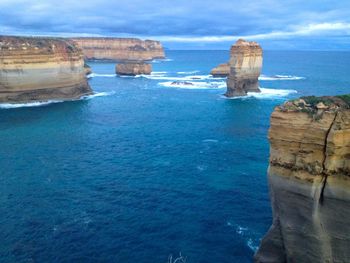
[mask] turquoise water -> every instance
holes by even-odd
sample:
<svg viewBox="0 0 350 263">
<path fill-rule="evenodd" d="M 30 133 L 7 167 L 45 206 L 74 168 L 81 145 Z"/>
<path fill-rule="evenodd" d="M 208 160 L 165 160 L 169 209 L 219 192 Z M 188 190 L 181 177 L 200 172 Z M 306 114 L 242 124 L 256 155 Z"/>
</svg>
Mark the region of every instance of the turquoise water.
<svg viewBox="0 0 350 263">
<path fill-rule="evenodd" d="M 271 213 L 266 178 L 268 159 L 268 146 L 267 135 L 270 114 L 275 106 L 290 98 L 305 95 L 329 95 L 350 92 L 350 78 L 348 72 L 350 52 L 265 52 L 263 75 L 260 83 L 264 93 L 240 99 L 226 99 L 221 96 L 225 91 L 223 79 L 215 80 L 207 76 L 212 67 L 228 59 L 228 51 L 168 51 L 168 60 L 153 63 L 155 73 L 150 77 L 124 78 L 114 77 L 114 63 L 90 63 L 95 73 L 89 80 L 97 95 L 79 101 L 47 104 L 36 107 L 9 108 L 8 104 L 1 106 L 0 117 L 0 262 L 167 262 L 169 254 L 187 256 L 187 262 L 251 262 L 255 250 L 271 222 Z M 193 85 L 178 84 L 174 87 L 173 81 L 188 81 Z"/>
</svg>

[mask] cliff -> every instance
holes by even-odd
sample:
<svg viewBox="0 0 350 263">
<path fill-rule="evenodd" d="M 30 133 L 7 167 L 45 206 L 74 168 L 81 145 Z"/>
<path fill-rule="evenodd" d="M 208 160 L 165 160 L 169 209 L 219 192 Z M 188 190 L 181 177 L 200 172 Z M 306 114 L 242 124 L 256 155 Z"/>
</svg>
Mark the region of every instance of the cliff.
<svg viewBox="0 0 350 263">
<path fill-rule="evenodd" d="M 132 38 L 75 38 L 71 39 L 83 50 L 84 55 L 87 60 L 102 60 L 125 61 L 144 61 L 151 60 L 159 58 L 165 58 L 164 49 L 159 41 L 147 40 L 143 40 Z"/>
<path fill-rule="evenodd" d="M 254 42 L 250 42 L 240 39 L 231 47 L 230 54 L 230 62 L 229 60 L 230 72 L 227 81 L 227 91 L 225 95 L 229 97 L 242 96 L 247 95 L 247 92 L 260 92 L 258 80 L 261 71 L 262 65 L 262 49 L 258 43 Z"/>
<path fill-rule="evenodd" d="M 259 249 L 255 257 L 255 262 L 296 262 L 300 263 L 317 262 L 349 262 L 350 254 L 350 95 L 335 97 L 306 97 L 298 100 L 287 102 L 283 106 L 276 107 L 271 117 L 271 127 L 269 132 L 270 148 L 270 161 L 268 176 L 273 214 L 273 222 L 269 231 L 262 241 Z"/>
<path fill-rule="evenodd" d="M 8 102 L 13 103 L 20 102 L 39 101 L 53 99 L 72 99 L 81 97 L 92 92 L 87 82 L 84 72 L 84 62 L 81 50 L 67 40 L 51 38 L 40 38 L 0 36 L 0 103 Z"/>
<path fill-rule="evenodd" d="M 116 65 L 116 74 L 121 75 L 128 75 L 132 76 L 144 74 L 148 75 L 151 74 L 152 70 L 152 66 L 151 64 L 143 63 L 121 63 Z"/>
<path fill-rule="evenodd" d="M 228 76 L 230 71 L 230 67 L 229 63 L 222 63 L 224 64 L 220 64 L 216 67 L 211 70 L 210 74 L 214 76 L 212 77 L 226 77 Z"/>
</svg>

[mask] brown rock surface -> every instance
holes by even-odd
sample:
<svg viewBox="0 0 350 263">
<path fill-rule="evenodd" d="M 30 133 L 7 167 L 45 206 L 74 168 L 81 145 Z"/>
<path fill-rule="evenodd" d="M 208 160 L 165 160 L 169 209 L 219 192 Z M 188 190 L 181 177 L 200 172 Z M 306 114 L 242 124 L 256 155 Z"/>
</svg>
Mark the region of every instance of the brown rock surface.
<svg viewBox="0 0 350 263">
<path fill-rule="evenodd" d="M 258 80 L 261 71 L 262 65 L 262 49 L 258 43 L 254 42 L 250 42 L 240 39 L 231 47 L 229 64 L 230 66 L 230 72 L 227 81 L 227 91 L 225 95 L 229 97 L 242 96 L 247 95 L 247 92 L 260 92 Z"/>
<path fill-rule="evenodd" d="M 39 101 L 53 99 L 75 99 L 93 92 L 87 82 L 84 72 L 84 64 L 83 55 L 80 49 L 75 46 L 72 42 L 62 39 L 52 38 L 0 36 L 0 103 L 8 102 L 13 103 L 20 102 Z"/>
<path fill-rule="evenodd" d="M 221 64 L 211 70 L 210 74 L 214 76 L 212 77 L 227 77 L 229 75 L 230 69 L 229 63 L 225 63 Z"/>
<path fill-rule="evenodd" d="M 271 117 L 271 126 L 269 134 L 270 146 L 270 162 L 268 174 L 273 214 L 273 222 L 269 231 L 262 241 L 261 245 L 255 257 L 255 262 L 296 262 L 300 263 L 317 262 L 349 262 L 350 254 L 350 108 L 350 95 L 340 97 L 306 97 L 301 100 L 286 103 L 276 108 Z"/>
<path fill-rule="evenodd" d="M 159 41 L 147 40 L 142 40 L 134 38 L 73 38 L 72 40 L 80 47 L 82 48 L 85 58 L 89 60 L 102 60 L 125 61 L 136 61 L 143 60 L 141 61 L 151 60 L 159 58 L 165 58 L 164 50 L 161 43 Z"/>
<path fill-rule="evenodd" d="M 141 62 L 137 63 L 131 62 L 126 62 L 124 63 L 120 63 L 116 65 L 116 74 L 121 75 L 128 75 L 132 76 L 144 74 L 148 75 L 151 74 L 152 70 L 152 65 L 150 64 L 145 63 Z"/>
</svg>

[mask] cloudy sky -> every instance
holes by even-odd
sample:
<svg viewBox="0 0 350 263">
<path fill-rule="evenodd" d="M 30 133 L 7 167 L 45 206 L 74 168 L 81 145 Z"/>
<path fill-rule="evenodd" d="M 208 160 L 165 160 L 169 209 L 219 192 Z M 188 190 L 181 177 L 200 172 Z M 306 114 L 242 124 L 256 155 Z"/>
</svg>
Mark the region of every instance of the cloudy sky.
<svg viewBox="0 0 350 263">
<path fill-rule="evenodd" d="M 250 1 L 236 0 L 89 0 L 0 0 L 0 34 L 79 36 L 134 36 L 161 40 L 166 47 L 173 49 L 226 49 L 239 37 L 258 41 L 267 49 L 334 50 L 350 50 L 350 0 L 344 0 L 256 0 Z"/>
</svg>

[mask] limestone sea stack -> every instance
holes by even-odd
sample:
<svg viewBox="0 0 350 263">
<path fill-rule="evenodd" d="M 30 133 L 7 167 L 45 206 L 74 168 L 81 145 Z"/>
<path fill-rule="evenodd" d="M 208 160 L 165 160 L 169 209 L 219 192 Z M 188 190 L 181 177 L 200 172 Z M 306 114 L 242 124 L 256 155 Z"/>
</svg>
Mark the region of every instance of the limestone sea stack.
<svg viewBox="0 0 350 263">
<path fill-rule="evenodd" d="M 71 39 L 83 50 L 84 55 L 87 60 L 101 60 L 124 61 L 135 61 L 140 60 L 144 61 L 156 59 L 160 59 L 165 58 L 165 54 L 162 45 L 159 41 L 149 40 L 142 40 L 134 38 L 75 38 Z"/>
<path fill-rule="evenodd" d="M 151 74 L 152 70 L 152 65 L 147 63 L 141 62 L 123 62 L 125 63 L 120 63 L 116 65 L 116 74 L 121 75 L 126 75 L 133 76 L 140 75 L 142 74 L 147 75 Z"/>
<path fill-rule="evenodd" d="M 222 63 L 224 64 L 220 64 L 216 67 L 211 70 L 210 74 L 214 77 L 227 77 L 229 74 L 230 68 L 229 63 Z"/>
<path fill-rule="evenodd" d="M 84 64 L 83 55 L 80 49 L 76 47 L 73 43 L 65 39 L 30 37 L 0 36 L 0 103 L 13 103 L 48 100 L 53 99 L 75 99 L 87 94 L 91 94 L 92 90 L 87 82 L 84 71 Z"/>
<path fill-rule="evenodd" d="M 273 262 L 277 263 L 290 262 L 306 263 L 331 262 L 349 262 L 350 254 L 350 95 L 334 97 L 308 97 L 288 102 L 281 106 L 276 107 L 271 117 L 271 127 L 269 132 L 270 148 L 270 161 L 268 176 L 273 213 L 273 222 L 269 231 L 262 241 L 259 249 L 255 257 L 255 262 Z"/>
<path fill-rule="evenodd" d="M 228 97 L 243 96 L 247 95 L 247 92 L 260 92 L 258 78 L 260 74 L 262 66 L 263 57 L 262 49 L 258 43 L 254 42 L 250 42 L 240 39 L 231 47 L 230 56 L 230 62 L 229 60 L 230 72 L 227 81 L 227 90 L 225 95 Z"/>
</svg>

